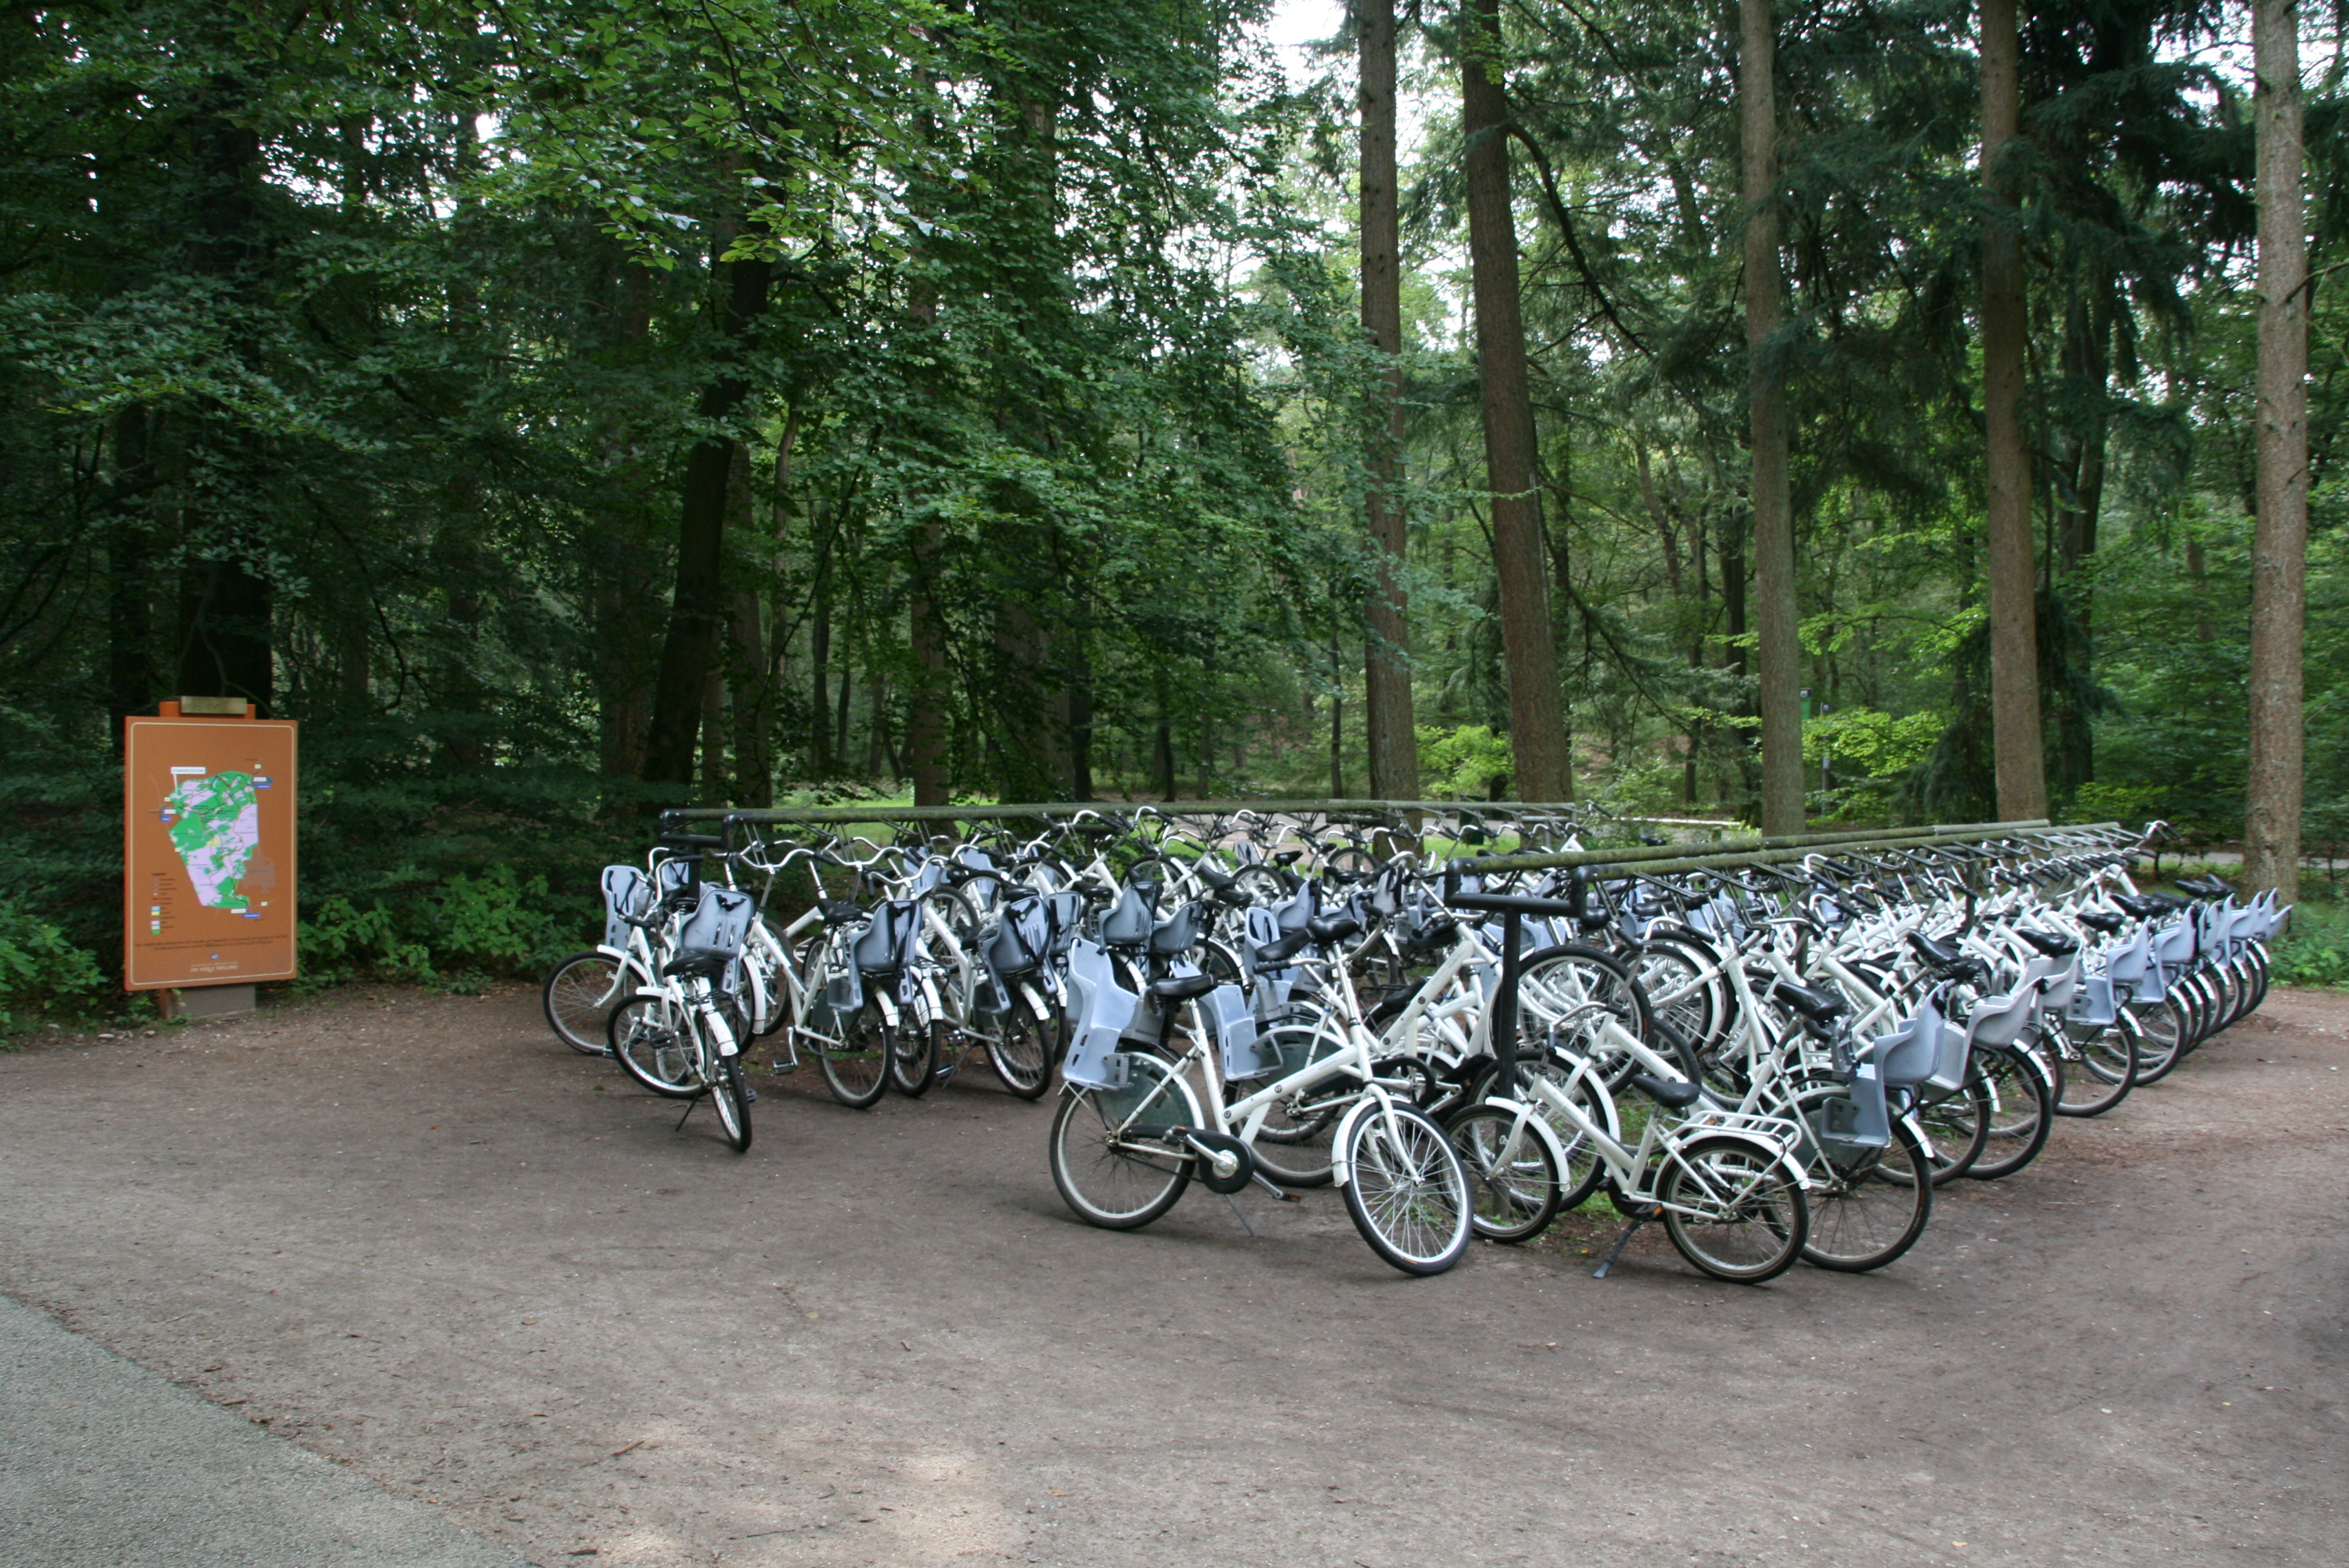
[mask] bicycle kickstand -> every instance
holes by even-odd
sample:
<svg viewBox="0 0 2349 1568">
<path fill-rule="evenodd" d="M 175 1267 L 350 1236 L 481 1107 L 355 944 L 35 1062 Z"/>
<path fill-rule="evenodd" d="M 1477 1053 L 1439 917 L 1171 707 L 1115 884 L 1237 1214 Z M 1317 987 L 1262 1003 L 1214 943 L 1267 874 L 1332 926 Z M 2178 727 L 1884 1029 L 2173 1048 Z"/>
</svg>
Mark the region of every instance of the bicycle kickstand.
<svg viewBox="0 0 2349 1568">
<path fill-rule="evenodd" d="M 1661 1214 L 1661 1207 L 1652 1205 L 1636 1214 L 1623 1231 L 1608 1254 L 1594 1272 L 1593 1277 L 1602 1279 L 1607 1277 L 1636 1233 L 1645 1224 Z"/>
<path fill-rule="evenodd" d="M 673 1131 L 681 1130 L 686 1121 L 701 1102 L 701 1096 L 697 1096 L 688 1101 L 686 1109 Z"/>
</svg>

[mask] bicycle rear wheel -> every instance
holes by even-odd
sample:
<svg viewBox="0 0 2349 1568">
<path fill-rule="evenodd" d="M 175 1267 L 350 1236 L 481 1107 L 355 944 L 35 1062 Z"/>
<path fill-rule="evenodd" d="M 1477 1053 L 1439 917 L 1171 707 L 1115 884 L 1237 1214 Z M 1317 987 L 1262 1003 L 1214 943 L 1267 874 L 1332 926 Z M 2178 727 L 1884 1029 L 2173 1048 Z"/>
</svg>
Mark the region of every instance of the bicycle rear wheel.
<svg viewBox="0 0 2349 1568">
<path fill-rule="evenodd" d="M 1459 1261 L 1472 1233 L 1472 1207 L 1467 1177 L 1460 1158 L 1442 1129 L 1423 1112 L 1407 1104 L 1391 1103 L 1368 1109 L 1348 1128 L 1346 1154 L 1350 1175 L 1343 1189 L 1350 1215 L 1370 1247 L 1392 1266 L 1409 1274 L 1425 1275 L 1445 1272 Z"/>
<path fill-rule="evenodd" d="M 1133 1126 L 1206 1129 L 1195 1093 L 1169 1065 L 1154 1057 L 1130 1052 L 1125 1057 L 1128 1082 L 1115 1089 L 1070 1084 L 1055 1116 L 1049 1142 L 1049 1161 L 1056 1186 L 1071 1210 L 1092 1225 L 1112 1230 L 1137 1229 L 1162 1216 L 1179 1200 L 1190 1181 L 1193 1159 L 1126 1136 Z"/>
<path fill-rule="evenodd" d="M 690 1099 L 702 1092 L 699 1046 L 688 1011 L 664 995 L 631 997 L 612 1012 L 606 1038 L 611 1054 L 631 1078 L 656 1095 L 675 1099 Z"/>
<path fill-rule="evenodd" d="M 631 971 L 604 954 L 591 950 L 568 955 L 553 967 L 543 985 L 543 1010 L 552 1030 L 575 1051 L 588 1056 L 609 1057 L 609 1016 L 630 991 Z"/>
<path fill-rule="evenodd" d="M 1826 1119 L 1824 1101 L 1841 1097 L 1838 1089 L 1829 1087 L 1804 1091 L 1796 1102 L 1814 1140 L 1806 1170 L 1816 1188 L 1806 1196 L 1811 1211 L 1810 1235 L 1801 1253 L 1805 1262 L 1836 1272 L 1866 1272 L 1887 1265 L 1905 1253 L 1921 1235 L 1930 1217 L 1933 1191 L 1925 1149 L 1913 1132 L 1899 1119 L 1891 1123 L 1891 1144 L 1886 1149 L 1838 1151 L 1821 1140 Z"/>
<path fill-rule="evenodd" d="M 1760 1148 L 1737 1139 L 1701 1138 L 1671 1156 L 1656 1190 L 1669 1237 L 1688 1262 L 1705 1274 L 1733 1283 L 1759 1284 L 1779 1276 L 1802 1256 L 1810 1231 L 1809 1209 L 1803 1191 L 1783 1165 Z"/>
</svg>

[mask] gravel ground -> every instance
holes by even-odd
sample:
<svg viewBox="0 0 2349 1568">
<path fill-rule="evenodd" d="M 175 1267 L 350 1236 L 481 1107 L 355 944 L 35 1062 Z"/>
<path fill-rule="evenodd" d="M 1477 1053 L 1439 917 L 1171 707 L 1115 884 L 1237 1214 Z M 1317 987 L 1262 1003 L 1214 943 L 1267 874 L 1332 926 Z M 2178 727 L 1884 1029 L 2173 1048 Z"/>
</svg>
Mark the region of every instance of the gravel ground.
<svg viewBox="0 0 2349 1568">
<path fill-rule="evenodd" d="M 479 999 L 361 990 L 174 1035 L 65 1042 L 0 1060 L 0 1290 L 274 1432 L 543 1564 L 1200 1563 L 1388 1568 L 1436 1562 L 1617 1564 L 2341 1563 L 2349 1558 L 2343 1308 L 2349 1274 L 2349 996 L 2290 992 L 2101 1121 L 2065 1121 L 2044 1159 L 2009 1181 L 1947 1189 L 1924 1242 L 1890 1270 L 1857 1279 L 1801 1269 L 1762 1289 L 1704 1281 L 1649 1233 L 1609 1281 L 1592 1280 L 1585 1233 L 1517 1251 L 1479 1246 L 1448 1276 L 1411 1281 L 1376 1262 L 1326 1191 L 1294 1207 L 1243 1194 L 1247 1221 L 1200 1189 L 1151 1230 L 1110 1235 L 1075 1222 L 1052 1190 L 1042 1155 L 1049 1110 L 999 1094 L 984 1073 L 864 1114 L 832 1106 L 810 1073 L 765 1084 L 748 1156 L 554 1040 L 520 989 Z"/>
</svg>

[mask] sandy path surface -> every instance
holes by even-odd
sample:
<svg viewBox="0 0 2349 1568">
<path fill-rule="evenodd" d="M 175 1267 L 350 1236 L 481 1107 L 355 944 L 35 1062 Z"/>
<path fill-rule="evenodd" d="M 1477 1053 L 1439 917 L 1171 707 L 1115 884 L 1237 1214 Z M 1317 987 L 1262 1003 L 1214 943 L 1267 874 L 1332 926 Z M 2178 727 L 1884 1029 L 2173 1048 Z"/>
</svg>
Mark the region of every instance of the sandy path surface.
<svg viewBox="0 0 2349 1568">
<path fill-rule="evenodd" d="M 555 1041 L 537 1016 L 534 992 L 477 998 L 359 990 L 169 1037 L 70 1042 L 0 1059 L 0 1292 L 539 1563 L 1252 1564 L 1587 1563 L 2337 1563 L 2349 1559 L 2349 1420 L 2343 1377 L 2349 1233 L 2349 996 L 2287 993 L 2103 1120 L 2063 1122 L 2045 1157 L 2010 1181 L 1948 1189 L 1919 1248 L 1875 1276 L 1797 1271 L 1758 1290 L 1699 1279 L 1652 1233 L 1602 1283 L 1574 1242 L 1515 1251 L 1480 1245 L 1448 1276 L 1411 1281 L 1375 1261 L 1330 1191 L 1292 1207 L 1243 1195 L 1257 1236 L 1199 1188 L 1153 1229 L 1118 1236 L 1079 1224 L 1057 1199 L 1042 1157 L 1049 1110 L 997 1093 L 985 1073 L 863 1114 L 832 1106 L 810 1073 L 766 1085 L 748 1156 Z"/>
</svg>

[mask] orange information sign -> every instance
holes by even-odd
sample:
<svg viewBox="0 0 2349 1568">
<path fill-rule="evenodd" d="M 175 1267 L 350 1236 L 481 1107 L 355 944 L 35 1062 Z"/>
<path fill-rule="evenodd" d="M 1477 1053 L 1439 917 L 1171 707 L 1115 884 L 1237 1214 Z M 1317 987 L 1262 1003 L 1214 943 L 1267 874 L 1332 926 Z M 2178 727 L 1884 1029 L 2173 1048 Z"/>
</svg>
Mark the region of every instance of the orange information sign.
<svg viewBox="0 0 2349 1568">
<path fill-rule="evenodd" d="M 181 716 L 176 703 L 164 703 L 160 716 L 126 718 L 124 937 L 125 985 L 135 990 L 288 979 L 295 975 L 295 724 L 247 717 Z"/>
</svg>

